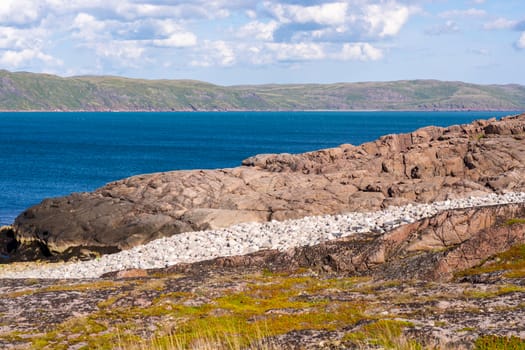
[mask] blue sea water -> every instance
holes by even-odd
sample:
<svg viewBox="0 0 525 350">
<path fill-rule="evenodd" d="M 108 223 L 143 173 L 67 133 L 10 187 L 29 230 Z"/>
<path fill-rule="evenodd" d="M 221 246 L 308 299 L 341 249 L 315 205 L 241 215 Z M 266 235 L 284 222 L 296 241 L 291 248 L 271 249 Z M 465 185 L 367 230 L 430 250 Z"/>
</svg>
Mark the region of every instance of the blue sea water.
<svg viewBox="0 0 525 350">
<path fill-rule="evenodd" d="M 65 195 L 72 192 L 91 191 L 109 182 L 136 174 L 183 169 L 206 169 L 238 166 L 244 158 L 261 153 L 295 153 L 336 146 L 343 143 L 360 144 L 390 133 L 408 132 L 420 127 L 430 125 L 445 126 L 512 114 L 512 112 L 250 112 L 94 113 L 82 112 L 78 113 L 0 113 L 0 225 L 11 223 L 20 212 L 48 197 Z"/>
</svg>

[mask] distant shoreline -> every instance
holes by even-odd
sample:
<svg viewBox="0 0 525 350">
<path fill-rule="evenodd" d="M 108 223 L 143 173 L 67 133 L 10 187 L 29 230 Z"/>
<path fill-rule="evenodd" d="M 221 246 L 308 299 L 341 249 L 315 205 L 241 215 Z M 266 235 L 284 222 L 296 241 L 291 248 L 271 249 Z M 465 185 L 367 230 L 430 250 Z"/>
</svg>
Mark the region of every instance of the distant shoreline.
<svg viewBox="0 0 525 350">
<path fill-rule="evenodd" d="M 220 86 L 201 81 L 183 80 L 150 80 L 103 76 L 89 76 L 65 78 L 53 75 L 22 72 L 13 73 L 0 69 L 0 110 L 8 112 L 15 111 L 69 111 L 74 112 L 87 111 L 91 112 L 100 111 L 109 112 L 126 111 L 133 112 L 216 111 L 361 111 L 478 111 L 525 110 L 525 87 L 517 84 L 493 85 L 473 84 L 455 81 L 421 80 L 409 80 L 377 82 L 317 84 L 274 84 L 231 86 Z"/>
<path fill-rule="evenodd" d="M 306 110 L 0 110 L 0 113 L 244 113 L 262 113 L 266 112 L 273 113 L 284 113 L 288 112 L 307 113 L 323 112 L 330 113 L 375 112 L 459 112 L 498 112 L 521 113 L 524 109 L 509 110 L 507 109 L 427 109 L 409 109 L 405 110 L 377 109 L 343 109 L 339 110 L 335 109 L 310 109 Z"/>
</svg>

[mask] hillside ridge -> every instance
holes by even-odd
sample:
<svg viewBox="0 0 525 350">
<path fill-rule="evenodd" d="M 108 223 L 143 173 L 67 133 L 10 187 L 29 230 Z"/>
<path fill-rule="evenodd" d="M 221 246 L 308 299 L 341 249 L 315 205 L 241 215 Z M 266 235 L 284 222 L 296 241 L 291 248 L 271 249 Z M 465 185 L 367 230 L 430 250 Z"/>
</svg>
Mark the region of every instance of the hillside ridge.
<svg viewBox="0 0 525 350">
<path fill-rule="evenodd" d="M 332 83 L 328 84 L 274 84 L 222 86 L 195 80 L 158 80 L 136 79 L 114 76 L 77 76 L 65 78 L 53 75 L 0 70 L 0 111 L 276 111 L 299 110 L 460 110 L 525 110 L 525 87 L 517 84 L 497 85 L 482 85 L 459 82 L 431 80 L 405 80 L 385 82 Z"/>
</svg>

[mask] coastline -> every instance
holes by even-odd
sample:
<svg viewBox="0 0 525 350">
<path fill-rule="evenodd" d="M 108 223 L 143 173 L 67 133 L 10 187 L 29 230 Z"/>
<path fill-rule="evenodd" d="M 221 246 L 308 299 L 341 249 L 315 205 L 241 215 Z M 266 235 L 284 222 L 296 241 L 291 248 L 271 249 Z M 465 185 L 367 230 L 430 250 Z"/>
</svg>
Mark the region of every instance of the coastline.
<svg viewBox="0 0 525 350">
<path fill-rule="evenodd" d="M 458 108 L 446 109 L 442 108 L 426 109 L 223 109 L 207 109 L 197 110 L 191 109 L 180 109 L 176 110 L 168 109 L 84 109 L 77 110 L 75 109 L 59 110 L 24 110 L 16 109 L 12 110 L 6 109 L 1 109 L 0 113 L 98 113 L 162 113 L 196 113 L 221 112 L 228 113 L 257 112 L 302 112 L 306 113 L 311 112 L 321 112 L 334 113 L 341 112 L 345 113 L 358 112 L 475 112 L 507 112 L 513 114 L 519 114 L 525 111 L 522 109 L 511 110 L 503 108 L 502 109 L 494 108 L 484 109 Z"/>
<path fill-rule="evenodd" d="M 40 265 L 28 263 L 10 265 L 0 265 L 0 279 L 93 279 L 111 272 L 134 269 L 153 269 L 164 268 L 175 265 L 192 263 L 230 256 L 240 256 L 264 250 L 272 250 L 285 251 L 299 247 L 316 245 L 328 241 L 371 232 L 383 234 L 401 226 L 438 215 L 442 212 L 450 210 L 487 207 L 508 204 L 525 204 L 525 191 L 500 195 L 492 194 L 480 197 L 468 197 L 425 204 L 409 204 L 405 206 L 395 207 L 380 211 L 363 213 L 357 212 L 335 215 L 314 216 L 295 220 L 275 221 L 264 223 L 247 223 L 237 224 L 224 229 L 188 232 L 155 240 L 139 246 L 113 254 L 104 255 L 94 260 L 66 263 Z"/>
</svg>

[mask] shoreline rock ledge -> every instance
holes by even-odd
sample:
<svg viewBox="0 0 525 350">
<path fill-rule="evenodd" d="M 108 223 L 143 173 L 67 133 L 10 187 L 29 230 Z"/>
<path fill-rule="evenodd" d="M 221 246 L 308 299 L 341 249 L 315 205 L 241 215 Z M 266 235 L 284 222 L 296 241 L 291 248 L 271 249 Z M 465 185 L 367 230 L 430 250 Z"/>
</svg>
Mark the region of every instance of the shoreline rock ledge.
<svg viewBox="0 0 525 350">
<path fill-rule="evenodd" d="M 359 146 L 348 145 L 295 155 L 288 154 L 258 155 L 244 160 L 241 166 L 232 169 L 177 171 L 136 176 L 110 183 L 92 193 L 76 193 L 64 197 L 48 199 L 28 209 L 16 218 L 12 228 L 19 246 L 7 261 L 31 260 L 39 258 L 64 259 L 116 252 L 141 245 L 155 239 L 185 232 L 222 228 L 238 223 L 293 219 L 309 216 L 357 211 L 371 211 L 413 203 L 424 203 L 494 193 L 519 192 L 525 191 L 525 114 L 501 118 L 476 121 L 470 124 L 445 127 L 426 127 L 407 134 L 387 135 Z"/>
</svg>

